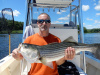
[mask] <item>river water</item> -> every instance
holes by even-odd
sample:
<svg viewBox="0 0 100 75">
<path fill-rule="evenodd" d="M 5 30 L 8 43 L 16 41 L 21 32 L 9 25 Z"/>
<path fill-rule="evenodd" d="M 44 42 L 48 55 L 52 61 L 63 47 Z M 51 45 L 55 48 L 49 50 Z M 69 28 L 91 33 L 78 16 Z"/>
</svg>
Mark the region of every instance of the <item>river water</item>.
<svg viewBox="0 0 100 75">
<path fill-rule="evenodd" d="M 9 35 L 7 34 L 0 34 L 0 59 L 1 59 L 9 54 Z M 84 35 L 84 43 L 88 44 L 99 43 L 100 43 L 100 33 L 87 33 L 85 34 Z M 19 43 L 23 42 L 22 41 L 22 34 L 11 34 L 11 53 L 12 51 L 12 50 L 18 47 Z"/>
</svg>

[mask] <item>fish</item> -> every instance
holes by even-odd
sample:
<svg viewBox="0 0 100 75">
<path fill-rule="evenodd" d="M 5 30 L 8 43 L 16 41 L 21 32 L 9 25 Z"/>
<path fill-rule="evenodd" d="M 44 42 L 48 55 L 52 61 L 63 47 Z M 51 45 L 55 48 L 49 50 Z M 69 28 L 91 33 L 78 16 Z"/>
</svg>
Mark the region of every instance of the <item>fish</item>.
<svg viewBox="0 0 100 75">
<path fill-rule="evenodd" d="M 64 42 L 58 43 L 53 43 L 46 45 L 40 46 L 32 44 L 22 43 L 19 45 L 20 50 L 19 53 L 21 53 L 26 60 L 30 63 L 41 63 L 51 68 L 53 68 L 52 60 L 53 61 L 54 61 L 58 60 L 63 57 L 64 57 L 65 53 L 65 49 L 67 49 L 67 47 L 71 47 L 75 49 L 75 53 L 76 55 L 80 53 L 82 51 L 88 51 L 94 54 L 96 58 L 100 59 L 100 44 L 88 44 L 78 43 L 74 40 L 72 36 L 70 36 L 70 37 L 63 41 Z"/>
</svg>

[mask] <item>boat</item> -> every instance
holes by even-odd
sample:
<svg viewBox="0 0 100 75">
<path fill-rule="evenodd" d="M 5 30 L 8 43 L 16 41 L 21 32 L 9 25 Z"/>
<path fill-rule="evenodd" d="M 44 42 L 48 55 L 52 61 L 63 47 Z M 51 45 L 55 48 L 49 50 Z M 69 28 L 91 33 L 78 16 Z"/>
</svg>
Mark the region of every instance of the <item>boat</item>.
<svg viewBox="0 0 100 75">
<path fill-rule="evenodd" d="M 25 29 L 26 27 L 31 25 L 34 30 L 35 34 L 36 32 L 37 34 L 38 30 L 37 26 L 36 21 L 37 23 L 36 19 L 32 18 L 34 17 L 33 13 L 36 8 L 39 13 L 39 8 L 41 8 L 43 12 L 48 9 L 48 12 L 51 11 L 51 8 L 54 12 L 57 9 L 60 13 L 60 11 L 64 11 L 68 10 L 69 11 L 68 15 L 69 13 L 69 22 L 68 22 L 64 24 L 51 24 L 50 30 L 50 34 L 51 33 L 57 36 L 61 39 L 61 41 L 65 40 L 67 37 L 72 36 L 73 36 L 76 41 L 78 42 L 78 32 L 80 36 L 80 42 L 83 43 L 84 43 L 84 32 L 82 18 L 82 1 L 80 0 L 26 0 L 26 13 L 25 18 L 26 16 L 25 21 L 23 27 L 23 37 L 25 33 Z M 68 73 L 69 70 L 70 71 L 73 69 L 72 65 L 68 66 L 67 65 L 68 69 L 67 67 L 68 70 L 65 70 L 66 71 L 68 72 L 64 74 L 62 75 L 100 75 L 100 60 L 97 59 L 91 56 L 85 54 L 85 52 L 83 52 L 78 55 L 76 55 L 74 59 L 65 63 L 66 65 L 59 66 L 58 65 L 58 70 L 59 68 L 61 72 L 58 73 L 64 72 L 64 70 L 65 69 L 67 68 L 65 67 L 65 66 L 69 63 L 73 63 L 75 66 L 74 68 L 76 68 L 78 73 L 77 74 L 75 73 L 70 73 L 72 72 Z M 0 75 L 28 75 L 26 74 L 27 72 L 29 67 L 30 66 L 26 64 L 26 60 L 21 61 L 15 60 L 12 56 L 12 54 L 9 55 L 0 60 Z M 73 5 L 73 1 L 74 2 L 77 1 L 77 4 L 75 5 Z M 80 29 L 78 30 L 77 24 L 79 24 Z M 22 42 L 26 39 L 22 37 Z M 73 16 L 74 13 L 74 18 Z"/>
</svg>

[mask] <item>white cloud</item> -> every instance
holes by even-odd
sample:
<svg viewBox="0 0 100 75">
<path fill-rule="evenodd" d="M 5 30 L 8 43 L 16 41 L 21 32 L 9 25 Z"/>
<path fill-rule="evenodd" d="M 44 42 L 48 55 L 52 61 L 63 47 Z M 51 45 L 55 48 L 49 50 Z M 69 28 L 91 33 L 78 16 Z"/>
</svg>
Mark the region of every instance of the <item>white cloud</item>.
<svg viewBox="0 0 100 75">
<path fill-rule="evenodd" d="M 64 22 L 55 21 L 51 23 L 54 24 L 62 23 Z"/>
<path fill-rule="evenodd" d="M 57 14 L 61 14 L 61 12 L 57 12 Z"/>
<path fill-rule="evenodd" d="M 14 16 L 17 16 L 21 13 L 19 11 L 15 10 L 13 12 Z"/>
<path fill-rule="evenodd" d="M 82 10 L 85 11 L 86 11 L 90 8 L 89 5 L 82 5 Z"/>
<path fill-rule="evenodd" d="M 66 10 L 62 10 L 59 12 L 58 10 L 57 14 L 63 14 L 61 13 L 66 12 Z"/>
<path fill-rule="evenodd" d="M 100 16 L 100 13 L 96 13 L 97 16 Z"/>
<path fill-rule="evenodd" d="M 66 10 L 61 10 L 61 12 L 66 12 Z"/>
<path fill-rule="evenodd" d="M 85 25 L 85 23 L 82 24 Z"/>
<path fill-rule="evenodd" d="M 65 22 L 65 24 L 69 24 L 69 22 Z"/>
<path fill-rule="evenodd" d="M 90 19 L 88 18 L 86 19 L 92 21 L 94 19 Z"/>
<path fill-rule="evenodd" d="M 98 4 L 100 4 L 100 0 L 98 2 Z"/>
<path fill-rule="evenodd" d="M 100 21 L 98 20 L 93 21 L 96 23 L 100 23 Z"/>
<path fill-rule="evenodd" d="M 93 4 L 96 5 L 96 3 Z"/>
<path fill-rule="evenodd" d="M 98 11 L 100 11 L 100 0 L 98 2 L 98 3 L 97 7 L 96 5 L 94 9 Z"/>
<path fill-rule="evenodd" d="M 3 14 L 12 15 L 12 12 L 6 11 L 2 11 Z"/>
<path fill-rule="evenodd" d="M 19 11 L 15 10 L 14 9 L 13 14 L 15 16 L 17 16 L 21 13 Z M 8 11 L 4 11 L 3 13 L 5 14 L 12 15 L 12 12 Z M 0 12 L 1 14 L 1 10 Z"/>
<path fill-rule="evenodd" d="M 93 27 L 93 25 L 86 25 L 84 26 L 88 29 L 92 29 Z"/>
<path fill-rule="evenodd" d="M 39 13 L 37 12 L 33 12 L 37 14 Z"/>
<path fill-rule="evenodd" d="M 88 27 L 92 27 L 94 25 L 87 25 Z"/>
<path fill-rule="evenodd" d="M 75 14 L 72 14 L 72 16 L 75 16 Z"/>
<path fill-rule="evenodd" d="M 100 5 L 96 5 L 98 6 L 95 6 L 95 10 L 100 11 Z"/>
<path fill-rule="evenodd" d="M 57 20 L 69 20 L 69 17 L 62 17 Z"/>
<path fill-rule="evenodd" d="M 65 17 L 58 18 L 58 20 L 69 20 L 70 15 L 68 15 Z"/>
</svg>

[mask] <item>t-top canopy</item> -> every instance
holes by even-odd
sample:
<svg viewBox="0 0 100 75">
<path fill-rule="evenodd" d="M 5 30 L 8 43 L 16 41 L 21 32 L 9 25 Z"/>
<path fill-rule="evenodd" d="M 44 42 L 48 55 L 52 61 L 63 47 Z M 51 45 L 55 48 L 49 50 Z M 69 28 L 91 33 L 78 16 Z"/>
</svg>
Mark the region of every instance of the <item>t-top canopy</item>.
<svg viewBox="0 0 100 75">
<path fill-rule="evenodd" d="M 75 0 L 35 0 L 33 1 L 34 5 L 33 3 L 34 6 L 43 7 L 49 7 L 60 8 L 64 8 L 68 7 L 71 3 L 72 2 Z M 36 3 L 36 4 L 35 5 L 35 3 Z"/>
</svg>

